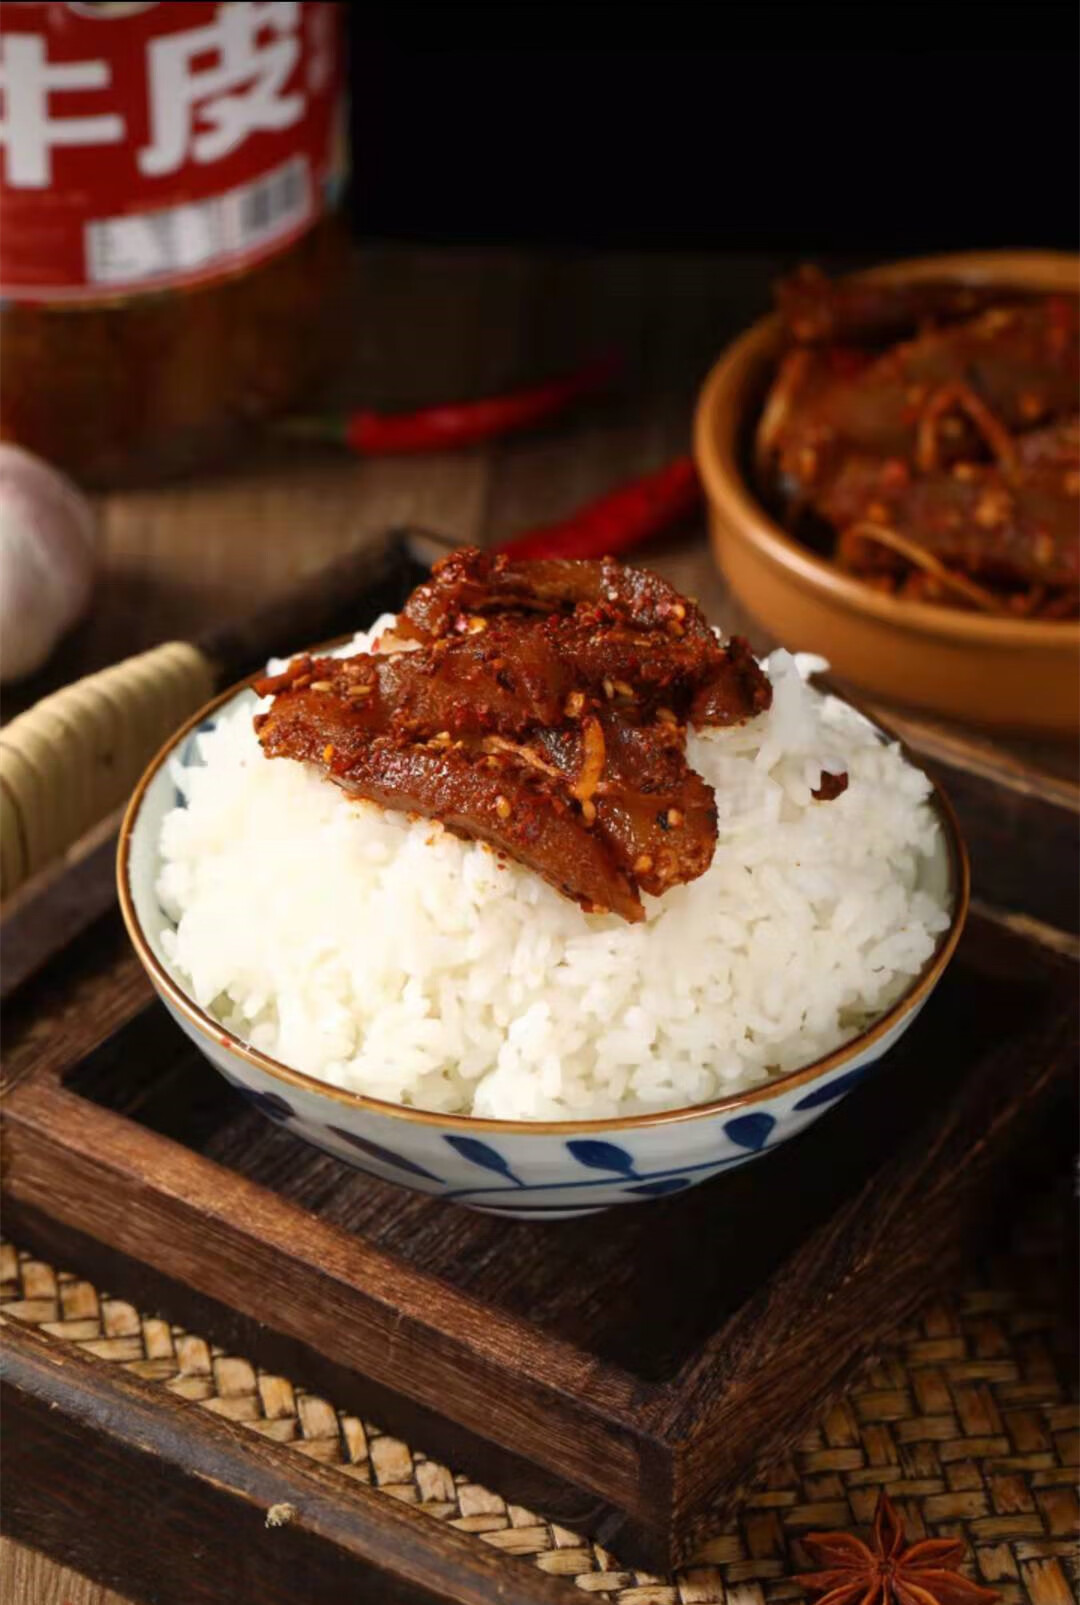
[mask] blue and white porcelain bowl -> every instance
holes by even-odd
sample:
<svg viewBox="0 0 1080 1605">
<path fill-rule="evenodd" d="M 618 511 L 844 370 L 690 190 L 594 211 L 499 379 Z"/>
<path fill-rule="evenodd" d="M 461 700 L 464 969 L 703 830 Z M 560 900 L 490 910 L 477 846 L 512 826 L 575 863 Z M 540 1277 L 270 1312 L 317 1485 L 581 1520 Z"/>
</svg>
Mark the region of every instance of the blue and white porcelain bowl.
<svg viewBox="0 0 1080 1605">
<path fill-rule="evenodd" d="M 156 895 L 162 820 L 178 800 L 169 762 L 177 756 L 188 762 L 196 735 L 255 694 L 247 684 L 225 693 L 194 716 L 154 758 L 133 795 L 121 831 L 118 855 L 119 898 L 128 932 L 152 983 L 173 1018 L 221 1074 L 264 1113 L 302 1138 L 362 1170 L 430 1195 L 496 1214 L 539 1220 L 555 1220 L 675 1194 L 776 1148 L 826 1113 L 888 1052 L 914 1021 L 955 951 L 969 906 L 969 867 L 950 805 L 936 787 L 933 800 L 942 825 L 940 854 L 926 872 L 936 891 L 948 891 L 952 920 L 928 963 L 903 996 L 875 1023 L 840 1049 L 796 1071 L 709 1104 L 645 1115 L 576 1122 L 503 1121 L 426 1112 L 340 1090 L 278 1062 L 238 1039 L 191 999 L 168 965 L 161 939 L 170 922 Z"/>
</svg>

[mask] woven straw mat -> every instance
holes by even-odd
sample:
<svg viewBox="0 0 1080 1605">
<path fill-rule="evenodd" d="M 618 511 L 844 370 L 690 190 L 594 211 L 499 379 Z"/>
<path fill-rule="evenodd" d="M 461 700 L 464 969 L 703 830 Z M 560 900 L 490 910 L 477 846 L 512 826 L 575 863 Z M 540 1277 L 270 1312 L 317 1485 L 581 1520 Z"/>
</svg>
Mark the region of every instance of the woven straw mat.
<svg viewBox="0 0 1080 1605">
<path fill-rule="evenodd" d="M 1076 1468 L 1080 1460 L 1080 1428 L 1073 1387 L 1077 1367 L 1062 1316 L 1049 1316 L 1063 1271 L 1061 1210 L 1044 1211 L 1023 1228 L 1008 1256 L 982 1269 L 963 1289 L 934 1300 L 863 1371 L 849 1393 L 751 1493 L 690 1564 L 671 1577 L 657 1577 L 621 1566 L 618 1557 L 469 1481 L 334 1405 L 119 1300 L 6 1244 L 0 1245 L 0 1307 L 5 1315 L 36 1326 L 51 1338 L 139 1375 L 428 1514 L 619 1605 L 760 1605 L 801 1597 L 791 1574 L 813 1568 L 800 1537 L 814 1529 L 850 1529 L 865 1537 L 881 1487 L 889 1489 L 910 1536 L 959 1534 L 970 1544 L 966 1570 L 1010 1601 L 1065 1605 L 1080 1597 Z"/>
</svg>

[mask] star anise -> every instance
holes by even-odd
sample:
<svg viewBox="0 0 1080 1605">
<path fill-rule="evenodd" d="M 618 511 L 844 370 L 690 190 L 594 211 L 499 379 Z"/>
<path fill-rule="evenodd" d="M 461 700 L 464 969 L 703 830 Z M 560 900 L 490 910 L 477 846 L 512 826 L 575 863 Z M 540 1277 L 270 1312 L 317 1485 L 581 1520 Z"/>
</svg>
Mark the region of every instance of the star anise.
<svg viewBox="0 0 1080 1605">
<path fill-rule="evenodd" d="M 795 1581 L 808 1590 L 823 1596 L 815 1605 L 988 1605 L 1000 1597 L 997 1591 L 979 1586 L 954 1568 L 963 1557 L 965 1545 L 961 1539 L 929 1539 L 905 1546 L 903 1525 L 887 1493 L 881 1491 L 874 1518 L 872 1548 L 848 1532 L 814 1533 L 803 1540 L 812 1557 L 827 1569 L 795 1577 Z"/>
</svg>

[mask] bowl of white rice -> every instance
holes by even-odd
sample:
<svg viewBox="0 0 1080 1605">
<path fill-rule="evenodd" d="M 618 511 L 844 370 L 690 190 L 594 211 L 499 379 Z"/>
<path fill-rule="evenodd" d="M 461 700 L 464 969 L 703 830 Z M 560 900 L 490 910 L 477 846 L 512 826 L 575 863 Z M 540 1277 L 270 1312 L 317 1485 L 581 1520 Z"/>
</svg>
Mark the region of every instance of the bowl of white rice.
<svg viewBox="0 0 1080 1605">
<path fill-rule="evenodd" d="M 307 763 L 264 757 L 251 721 L 264 704 L 245 681 L 193 717 L 154 759 L 131 800 L 120 836 L 118 876 L 122 912 L 135 948 L 167 1010 L 222 1075 L 292 1133 L 381 1178 L 489 1212 L 546 1221 L 673 1194 L 771 1151 L 833 1108 L 910 1026 L 954 954 L 968 907 L 968 862 L 947 800 L 894 739 L 846 702 L 808 683 L 822 662 L 777 651 L 767 661 L 773 706 L 744 724 L 689 733 L 687 758 L 716 791 L 720 835 L 707 872 L 646 902 L 643 922 L 587 913 L 527 868 L 430 821 L 349 797 Z M 823 771 L 847 773 L 848 789 L 829 802 L 814 798 Z M 385 618 L 338 650 L 363 652 L 394 620 Z"/>
</svg>

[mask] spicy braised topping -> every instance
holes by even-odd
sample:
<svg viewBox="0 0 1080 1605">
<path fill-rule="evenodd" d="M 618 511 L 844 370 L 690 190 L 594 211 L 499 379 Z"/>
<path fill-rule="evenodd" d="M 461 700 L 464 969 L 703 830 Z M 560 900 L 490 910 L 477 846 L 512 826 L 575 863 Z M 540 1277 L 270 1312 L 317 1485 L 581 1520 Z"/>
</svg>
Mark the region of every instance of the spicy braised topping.
<svg viewBox="0 0 1080 1605">
<path fill-rule="evenodd" d="M 1074 617 L 1080 609 L 1077 496 L 1080 491 L 1080 421 L 1076 416 L 1080 361 L 1080 317 L 1076 297 L 1057 295 L 1019 298 L 1010 290 L 935 283 L 900 287 L 861 281 L 834 285 L 816 271 L 805 270 L 779 288 L 781 315 L 796 345 L 782 360 L 759 423 L 754 454 L 759 478 L 793 530 L 819 545 L 826 540 L 838 565 L 876 588 L 902 597 L 1041 618 Z M 914 336 L 883 351 L 873 345 L 900 332 Z"/>
<path fill-rule="evenodd" d="M 873 344 L 913 334 L 921 327 L 964 320 L 987 308 L 1027 299 L 1025 292 L 1005 286 L 966 283 L 955 280 L 929 280 L 890 284 L 867 279 L 832 282 L 819 267 L 805 264 L 776 285 L 776 303 L 788 334 L 801 345 L 833 344 L 844 341 Z"/>
<path fill-rule="evenodd" d="M 731 725 L 769 708 L 772 688 L 743 641 L 720 644 L 698 608 L 656 575 L 613 562 L 522 562 L 465 548 L 444 559 L 408 600 L 394 628 L 402 649 L 338 658 L 298 657 L 284 673 L 256 683 L 260 695 L 274 695 L 273 707 L 254 721 L 265 753 L 316 762 L 342 789 L 392 808 L 437 818 L 456 834 L 489 842 L 526 865 L 589 911 L 612 911 L 633 922 L 644 917 L 640 893 L 658 894 L 702 874 L 710 864 L 718 835 L 714 793 L 685 760 L 686 725 Z"/>
</svg>

